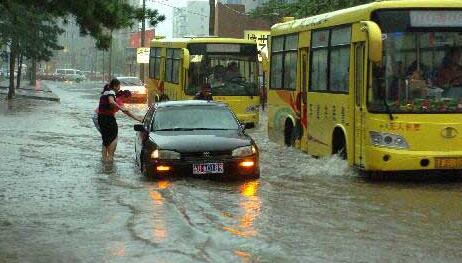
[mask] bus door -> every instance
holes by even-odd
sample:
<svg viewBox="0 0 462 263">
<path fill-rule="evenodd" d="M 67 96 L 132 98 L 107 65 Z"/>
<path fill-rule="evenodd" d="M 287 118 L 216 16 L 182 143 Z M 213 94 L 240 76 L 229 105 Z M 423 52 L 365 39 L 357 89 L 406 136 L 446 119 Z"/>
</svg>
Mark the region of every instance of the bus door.
<svg viewBox="0 0 462 263">
<path fill-rule="evenodd" d="M 367 56 L 365 55 L 366 49 L 366 42 L 355 42 L 354 45 L 354 72 L 355 102 L 354 127 L 355 131 L 354 142 L 355 148 L 354 154 L 355 158 L 353 163 L 361 168 L 364 164 L 364 147 L 365 143 L 364 140 L 365 136 L 364 132 L 364 126 L 366 110 L 365 110 L 364 106 L 365 86 L 367 73 L 367 65 L 366 61 Z"/>
<path fill-rule="evenodd" d="M 309 72 L 308 68 L 309 64 L 309 48 L 301 48 L 299 54 L 300 67 L 299 65 L 300 73 L 299 75 L 300 91 L 296 101 L 297 105 L 297 109 L 299 110 L 299 114 L 297 117 L 297 127 L 299 130 L 300 148 L 303 151 L 307 151 L 308 141 L 308 129 L 307 102 L 308 76 Z"/>
</svg>

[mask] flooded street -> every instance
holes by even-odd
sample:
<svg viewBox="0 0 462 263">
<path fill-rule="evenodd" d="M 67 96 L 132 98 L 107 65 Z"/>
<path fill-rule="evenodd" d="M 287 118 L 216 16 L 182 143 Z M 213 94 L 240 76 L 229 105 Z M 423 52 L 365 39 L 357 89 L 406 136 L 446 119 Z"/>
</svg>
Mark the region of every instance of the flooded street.
<svg viewBox="0 0 462 263">
<path fill-rule="evenodd" d="M 360 176 L 343 161 L 336 158 L 314 159 L 296 150 L 280 146 L 268 141 L 266 134 L 266 120 L 264 116 L 260 127 L 250 131 L 261 149 L 261 178 L 255 181 L 239 182 L 219 182 L 190 178 L 171 181 L 151 181 L 144 179 L 134 162 L 134 121 L 118 113 L 119 141 L 114 166 L 103 165 L 100 159 L 101 140 L 90 117 L 97 105 L 101 84 L 76 84 L 48 82 L 50 88 L 62 99 L 60 103 L 20 99 L 10 102 L 0 99 L 0 211 L 0 262 L 239 262 L 433 262 L 460 262 L 462 255 L 462 180 L 406 180 L 374 182 Z M 144 105 L 129 105 L 140 114 L 146 110 Z"/>
</svg>

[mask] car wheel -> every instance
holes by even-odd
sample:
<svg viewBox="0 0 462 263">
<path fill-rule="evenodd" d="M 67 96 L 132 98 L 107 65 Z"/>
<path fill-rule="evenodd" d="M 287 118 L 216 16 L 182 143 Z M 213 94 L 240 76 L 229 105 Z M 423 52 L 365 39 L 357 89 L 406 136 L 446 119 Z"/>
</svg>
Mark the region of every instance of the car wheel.
<svg viewBox="0 0 462 263">
<path fill-rule="evenodd" d="M 145 162 L 142 157 L 140 157 L 140 161 L 141 165 L 140 164 L 141 174 L 142 172 L 143 176 L 148 177 L 153 177 L 153 175 L 152 171 L 148 170 L 146 165 Z"/>
<path fill-rule="evenodd" d="M 259 179 L 260 177 L 260 172 L 257 173 L 251 177 L 254 179 Z"/>
</svg>

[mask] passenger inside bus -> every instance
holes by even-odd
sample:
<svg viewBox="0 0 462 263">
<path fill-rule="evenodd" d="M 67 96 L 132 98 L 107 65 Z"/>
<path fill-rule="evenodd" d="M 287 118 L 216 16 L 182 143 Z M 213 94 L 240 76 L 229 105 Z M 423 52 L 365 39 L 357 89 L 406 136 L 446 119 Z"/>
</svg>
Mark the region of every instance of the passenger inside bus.
<svg viewBox="0 0 462 263">
<path fill-rule="evenodd" d="M 228 81 L 236 80 L 237 79 L 242 78 L 241 74 L 240 74 L 238 66 L 236 62 L 234 61 L 229 63 L 227 69 L 225 73 L 225 80 Z"/>
<path fill-rule="evenodd" d="M 459 63 L 461 58 L 462 52 L 460 48 L 452 47 L 448 52 L 444 58 L 438 72 L 436 79 L 436 84 L 442 87 L 453 86 L 462 86 L 462 67 Z"/>
<path fill-rule="evenodd" d="M 406 77 L 407 83 L 409 90 L 410 96 L 414 98 L 421 98 L 426 96 L 427 89 L 428 85 L 428 80 L 425 79 L 425 76 L 428 76 L 425 64 L 419 63 L 419 67 L 416 59 L 414 62 L 410 64 L 406 71 Z"/>
</svg>

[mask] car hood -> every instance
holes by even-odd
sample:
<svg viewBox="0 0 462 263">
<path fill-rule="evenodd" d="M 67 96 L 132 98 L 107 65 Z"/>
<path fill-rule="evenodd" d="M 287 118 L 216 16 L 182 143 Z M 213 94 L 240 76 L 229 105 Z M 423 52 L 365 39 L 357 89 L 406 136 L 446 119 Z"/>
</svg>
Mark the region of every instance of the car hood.
<svg viewBox="0 0 462 263">
<path fill-rule="evenodd" d="M 150 134 L 150 140 L 156 144 L 161 149 L 175 150 L 176 152 L 184 153 L 206 151 L 230 151 L 238 147 L 247 146 L 252 144 L 252 139 L 248 136 L 236 130 L 209 130 L 205 131 L 168 131 L 154 132 Z"/>
<path fill-rule="evenodd" d="M 131 90 L 129 91 L 136 90 L 144 90 L 145 88 L 144 86 L 130 85 L 121 85 L 120 89 L 123 90 Z"/>
</svg>

